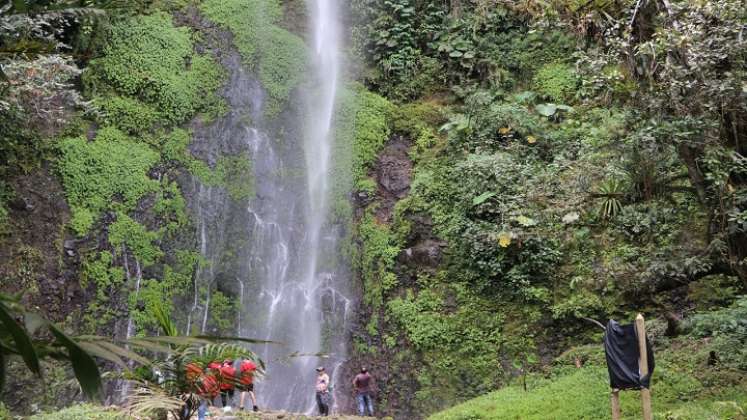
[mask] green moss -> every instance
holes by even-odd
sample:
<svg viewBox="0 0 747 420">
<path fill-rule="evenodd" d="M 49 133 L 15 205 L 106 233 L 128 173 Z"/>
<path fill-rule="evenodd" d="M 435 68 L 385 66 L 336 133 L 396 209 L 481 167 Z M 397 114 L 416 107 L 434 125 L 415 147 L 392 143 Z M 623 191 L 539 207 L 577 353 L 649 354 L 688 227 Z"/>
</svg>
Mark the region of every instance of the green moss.
<svg viewBox="0 0 747 420">
<path fill-rule="evenodd" d="M 156 202 L 153 208 L 154 213 L 165 227 L 167 232 L 174 233 L 185 227 L 189 226 L 190 220 L 187 214 L 187 206 L 186 201 L 179 188 L 177 182 L 172 182 L 165 178 L 162 183 L 162 190 L 158 192 Z"/>
<path fill-rule="evenodd" d="M 234 36 L 234 42 L 240 53 L 245 64 L 257 72 L 260 81 L 268 93 L 269 99 L 265 109 L 267 115 L 271 117 L 276 116 L 287 102 L 291 91 L 300 83 L 305 72 L 308 54 L 304 43 L 299 37 L 278 26 L 282 17 L 282 9 L 278 0 L 207 0 L 200 5 L 200 9 L 207 18 L 232 32 Z"/>
<path fill-rule="evenodd" d="M 161 116 L 159 112 L 151 106 L 131 97 L 121 96 L 114 96 L 96 101 L 96 102 L 104 113 L 102 120 L 105 123 L 114 126 L 123 131 L 130 134 L 134 134 L 140 132 L 145 128 L 153 127 L 157 123 L 161 121 Z"/>
<path fill-rule="evenodd" d="M 357 184 L 366 177 L 369 169 L 375 160 L 379 152 L 388 140 L 391 132 L 390 123 L 393 107 L 385 98 L 363 89 L 358 89 L 356 98 L 357 104 L 355 116 L 355 125 L 354 148 L 352 164 L 353 178 Z"/>
<path fill-rule="evenodd" d="M 86 255 L 83 259 L 80 280 L 81 287 L 85 289 L 91 284 L 95 285 L 96 298 L 91 301 L 83 314 L 84 328 L 93 334 L 97 333 L 100 327 L 104 327 L 116 319 L 119 314 L 114 308 L 116 306 L 112 299 L 125 281 L 125 273 L 122 267 L 114 266 L 114 256 L 109 252 L 100 252 L 92 255 Z"/>
<path fill-rule="evenodd" d="M 88 233 L 95 222 L 94 214 L 87 208 L 83 207 L 71 207 L 71 218 L 69 224 L 70 228 L 79 236 L 83 236 Z"/>
<path fill-rule="evenodd" d="M 300 84 L 306 74 L 307 53 L 305 45 L 299 37 L 277 26 L 272 26 L 261 40 L 263 54 L 259 57 L 259 69 L 258 74 L 263 86 L 268 92 L 270 100 L 267 105 L 266 112 L 268 116 L 276 116 L 287 102 L 293 89 Z"/>
<path fill-rule="evenodd" d="M 103 96 L 99 101 L 107 114 L 106 119 L 123 129 L 138 131 L 147 129 L 152 124 L 160 120 L 173 124 L 184 122 L 198 112 L 215 110 L 220 101 L 215 93 L 225 78 L 223 69 L 210 58 L 193 53 L 190 29 L 174 27 L 170 16 L 161 12 L 146 16 L 138 16 L 121 21 L 113 26 L 103 57 L 93 60 L 86 74 L 88 95 Z M 130 98 L 110 99 L 112 90 Z M 137 117 L 145 117 L 138 128 Z M 144 102 L 146 106 L 138 108 L 138 102 Z"/>
<path fill-rule="evenodd" d="M 229 156 L 221 157 L 218 161 L 214 172 L 214 176 L 218 184 L 226 188 L 230 197 L 234 200 L 239 201 L 244 201 L 254 196 L 255 189 L 253 171 L 251 161 L 248 155 L 241 154 L 236 156 Z"/>
<path fill-rule="evenodd" d="M 118 212 L 117 219 L 109 228 L 109 242 L 118 254 L 122 252 L 123 247 L 130 251 L 140 263 L 144 267 L 152 265 L 164 255 L 155 242 L 161 237 L 159 232 L 150 231 L 145 227 L 124 213 Z"/>
<path fill-rule="evenodd" d="M 95 140 L 89 142 L 85 137 L 63 139 L 60 143 L 61 156 L 58 165 L 67 199 L 73 210 L 72 226 L 79 235 L 85 234 L 98 217 L 99 213 L 117 203 L 125 210 L 134 208 L 140 198 L 158 188 L 158 183 L 148 177 L 148 170 L 159 161 L 159 154 L 146 145 L 135 141 L 113 127 L 100 130 Z"/>
<path fill-rule="evenodd" d="M 258 44 L 258 40 L 262 37 L 269 26 L 278 24 L 282 16 L 282 9 L 280 3 L 276 0 L 230 0 L 226 1 L 208 0 L 200 3 L 200 10 L 208 19 L 232 31 L 235 38 L 235 43 L 243 58 L 248 62 L 257 57 L 261 54 L 261 49 Z"/>
<path fill-rule="evenodd" d="M 384 294 L 396 285 L 396 276 L 390 272 L 401 249 L 394 236 L 387 225 L 378 222 L 369 211 L 359 223 L 357 237 L 363 244 L 360 253 L 359 268 L 363 279 L 364 289 L 364 299 L 365 303 L 377 309 L 384 304 Z"/>
<path fill-rule="evenodd" d="M 334 213 L 337 220 L 347 220 L 352 212 L 347 199 L 352 190 L 372 192 L 375 188 L 368 176 L 369 171 L 381 149 L 389 138 L 391 131 L 391 120 L 394 106 L 384 98 L 368 91 L 360 85 L 354 85 L 341 90 L 338 97 L 336 114 L 334 123 L 335 139 L 333 154 L 335 158 L 331 172 Z"/>
</svg>

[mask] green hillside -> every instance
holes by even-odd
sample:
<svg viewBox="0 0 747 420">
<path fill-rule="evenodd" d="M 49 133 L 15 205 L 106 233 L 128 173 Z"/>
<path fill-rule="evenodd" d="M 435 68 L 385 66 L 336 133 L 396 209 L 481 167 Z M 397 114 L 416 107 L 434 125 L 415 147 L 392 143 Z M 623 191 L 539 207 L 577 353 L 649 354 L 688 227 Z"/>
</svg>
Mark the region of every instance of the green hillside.
<svg viewBox="0 0 747 420">
<path fill-rule="evenodd" d="M 689 324 L 689 334 L 675 340 L 659 339 L 655 351 L 657 362 L 651 388 L 654 418 L 678 420 L 733 419 L 744 419 L 747 412 L 747 376 L 737 359 L 745 350 L 730 351 L 723 347 L 724 343 L 744 338 L 746 299 L 728 309 L 695 316 Z M 608 375 L 601 345 L 591 345 L 572 349 L 556 359 L 552 367 L 543 374 L 533 374 L 526 378 L 526 390 L 522 378 L 504 388 L 476 398 L 431 416 L 430 420 L 547 419 L 601 419 L 610 417 L 610 392 Z M 639 393 L 635 391 L 620 392 L 622 419 L 642 419 Z M 697 338 L 705 332 L 712 334 L 707 338 Z M 576 361 L 583 362 L 583 368 L 576 367 Z"/>
</svg>

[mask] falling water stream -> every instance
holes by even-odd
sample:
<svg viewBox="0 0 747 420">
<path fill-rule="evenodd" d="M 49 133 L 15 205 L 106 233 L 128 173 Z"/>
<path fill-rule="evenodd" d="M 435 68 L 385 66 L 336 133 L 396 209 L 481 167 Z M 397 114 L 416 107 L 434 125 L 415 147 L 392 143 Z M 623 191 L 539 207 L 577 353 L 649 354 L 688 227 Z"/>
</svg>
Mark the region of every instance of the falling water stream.
<svg viewBox="0 0 747 420">
<path fill-rule="evenodd" d="M 315 366 L 324 365 L 335 382 L 346 353 L 345 325 L 351 310 L 349 276 L 339 250 L 343 229 L 329 222 L 330 172 L 333 158 L 335 104 L 340 74 L 340 34 L 338 0 L 308 0 L 311 32 L 309 78 L 284 113 L 270 121 L 264 114 L 266 93 L 254 75 L 243 67 L 237 53 L 227 55 L 221 60 L 231 76 L 223 92 L 229 105 L 230 113 L 212 125 L 195 129 L 194 153 L 214 162 L 218 155 L 243 153 L 252 161 L 256 196 L 236 204 L 219 189 L 193 184 L 201 254 L 210 263 L 196 274 L 194 301 L 189 303 L 188 320 L 191 329 L 209 330 L 208 320 L 211 290 L 229 291 L 241 303 L 235 327 L 238 334 L 280 342 L 255 348 L 267 364 L 266 376 L 256 386 L 260 407 L 308 413 L 314 409 Z"/>
</svg>

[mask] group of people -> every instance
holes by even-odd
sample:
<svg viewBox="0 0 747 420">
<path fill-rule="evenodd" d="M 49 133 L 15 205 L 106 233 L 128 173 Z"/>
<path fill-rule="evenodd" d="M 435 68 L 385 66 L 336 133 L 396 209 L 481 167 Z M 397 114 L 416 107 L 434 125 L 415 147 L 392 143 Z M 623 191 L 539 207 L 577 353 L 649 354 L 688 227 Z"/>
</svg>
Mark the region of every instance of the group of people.
<svg viewBox="0 0 747 420">
<path fill-rule="evenodd" d="M 366 367 L 362 367 L 360 371 L 354 378 L 352 383 L 354 394 L 355 392 L 358 408 L 358 412 L 360 416 L 374 416 L 373 396 L 374 384 L 373 378 L 368 371 Z M 321 366 L 316 369 L 317 373 L 316 386 L 316 400 L 317 406 L 320 416 L 328 416 L 331 397 L 330 379 L 326 372 L 324 367 Z"/>
<path fill-rule="evenodd" d="M 200 401 L 197 411 L 199 420 L 204 420 L 209 407 L 216 399 L 219 394 L 224 412 L 232 411 L 231 405 L 237 389 L 241 392 L 239 406 L 239 410 L 244 410 L 247 394 L 251 399 L 253 411 L 258 411 L 256 396 L 254 392 L 254 379 L 257 368 L 256 364 L 250 360 L 244 360 L 239 363 L 234 363 L 230 358 L 221 362 L 215 361 L 208 363 L 205 368 L 195 361 L 185 366 L 185 376 L 190 387 L 190 391 L 200 397 Z M 352 384 L 356 397 L 359 415 L 364 416 L 374 416 L 373 395 L 374 381 L 367 368 L 363 367 L 353 380 Z M 329 416 L 332 390 L 329 376 L 323 367 L 316 368 L 317 374 L 315 389 L 318 410 L 320 416 Z M 194 407 L 191 402 L 187 402 L 185 410 L 192 411 Z"/>
<path fill-rule="evenodd" d="M 254 378 L 257 368 L 256 364 L 250 360 L 244 360 L 235 365 L 232 359 L 226 359 L 222 362 L 217 361 L 209 362 L 205 369 L 198 363 L 194 362 L 187 364 L 185 368 L 185 376 L 190 387 L 190 391 L 200 396 L 200 403 L 198 409 L 198 420 L 204 420 L 209 406 L 220 395 L 223 408 L 226 412 L 231 411 L 230 402 L 234 399 L 236 388 L 241 392 L 239 410 L 244 410 L 246 395 L 250 396 L 254 411 L 258 411 L 254 389 Z M 189 401 L 184 409 L 190 411 L 194 408 Z"/>
</svg>

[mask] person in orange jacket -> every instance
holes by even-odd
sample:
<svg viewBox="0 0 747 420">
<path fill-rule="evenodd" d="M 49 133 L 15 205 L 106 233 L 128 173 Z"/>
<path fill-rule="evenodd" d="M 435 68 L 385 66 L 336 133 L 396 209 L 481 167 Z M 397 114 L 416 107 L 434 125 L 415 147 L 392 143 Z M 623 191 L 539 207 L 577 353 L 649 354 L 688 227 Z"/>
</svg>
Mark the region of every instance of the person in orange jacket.
<svg viewBox="0 0 747 420">
<path fill-rule="evenodd" d="M 241 390 L 240 399 L 240 410 L 244 410 L 245 398 L 247 393 L 249 394 L 253 405 L 253 411 L 257 412 L 258 408 L 254 391 L 254 375 L 257 368 L 256 364 L 246 358 L 240 365 L 240 370 L 239 389 Z"/>
</svg>

